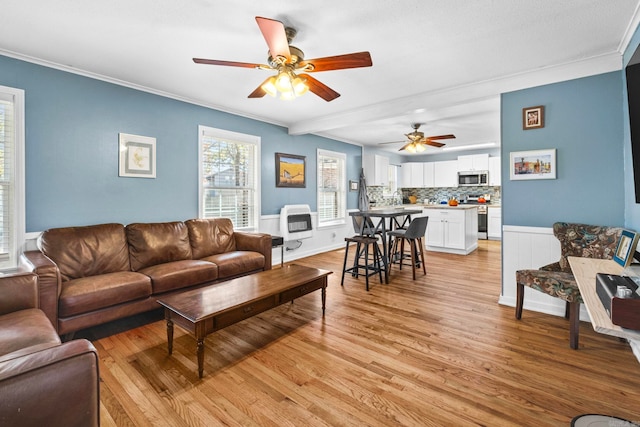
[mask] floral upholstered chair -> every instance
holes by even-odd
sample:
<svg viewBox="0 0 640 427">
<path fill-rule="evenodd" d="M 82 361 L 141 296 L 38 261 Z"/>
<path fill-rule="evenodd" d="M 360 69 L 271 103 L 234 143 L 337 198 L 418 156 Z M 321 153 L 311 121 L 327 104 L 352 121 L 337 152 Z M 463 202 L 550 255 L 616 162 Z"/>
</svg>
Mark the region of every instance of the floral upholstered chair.
<svg viewBox="0 0 640 427">
<path fill-rule="evenodd" d="M 565 316 L 570 322 L 570 348 L 578 349 L 579 325 L 579 315 L 580 305 L 583 301 L 569 264 L 567 257 L 571 256 L 604 259 L 612 259 L 623 229 L 618 227 L 599 226 L 573 223 L 558 222 L 553 225 L 554 236 L 561 242 L 561 257 L 559 261 L 542 267 L 537 270 L 520 270 L 516 272 L 517 293 L 516 300 L 516 318 L 521 319 L 524 295 L 524 285 L 566 301 Z"/>
</svg>

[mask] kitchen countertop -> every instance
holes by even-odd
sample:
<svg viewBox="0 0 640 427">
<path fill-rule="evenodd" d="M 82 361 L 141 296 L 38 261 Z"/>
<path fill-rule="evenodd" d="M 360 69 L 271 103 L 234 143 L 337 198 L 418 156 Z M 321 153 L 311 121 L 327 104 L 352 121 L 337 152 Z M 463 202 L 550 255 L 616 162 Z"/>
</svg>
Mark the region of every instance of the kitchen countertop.
<svg viewBox="0 0 640 427">
<path fill-rule="evenodd" d="M 429 209 L 454 209 L 458 210 L 475 209 L 479 206 L 478 205 L 464 204 L 460 204 L 456 206 L 450 206 L 446 204 L 430 204 L 428 205 L 422 205 L 421 204 L 422 208 Z"/>
</svg>

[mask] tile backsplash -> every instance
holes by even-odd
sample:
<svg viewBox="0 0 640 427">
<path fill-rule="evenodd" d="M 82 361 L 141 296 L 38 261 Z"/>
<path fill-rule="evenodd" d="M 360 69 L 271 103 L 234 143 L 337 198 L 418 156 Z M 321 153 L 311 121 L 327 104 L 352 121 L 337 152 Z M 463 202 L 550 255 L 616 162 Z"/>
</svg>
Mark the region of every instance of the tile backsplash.
<svg viewBox="0 0 640 427">
<path fill-rule="evenodd" d="M 472 186 L 466 187 L 446 187 L 424 188 L 403 188 L 399 189 L 405 202 L 409 196 L 414 195 L 418 198 L 418 203 L 423 203 L 424 199 L 428 199 L 432 202 L 437 203 L 448 200 L 452 197 L 456 197 L 459 201 L 468 195 L 474 195 L 489 194 L 491 198 L 491 203 L 495 204 L 500 202 L 500 186 Z M 375 186 L 367 187 L 367 194 L 372 205 L 379 206 L 392 205 L 394 202 L 392 196 L 383 196 L 383 187 Z"/>
</svg>

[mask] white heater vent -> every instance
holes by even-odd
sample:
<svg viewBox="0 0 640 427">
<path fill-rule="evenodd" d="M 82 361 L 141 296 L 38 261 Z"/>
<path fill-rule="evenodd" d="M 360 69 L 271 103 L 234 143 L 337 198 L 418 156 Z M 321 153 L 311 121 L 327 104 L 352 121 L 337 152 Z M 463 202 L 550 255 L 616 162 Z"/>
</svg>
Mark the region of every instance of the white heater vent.
<svg viewBox="0 0 640 427">
<path fill-rule="evenodd" d="M 291 241 L 309 238 L 313 236 L 312 224 L 311 219 L 311 214 L 309 205 L 286 205 L 281 209 L 280 216 L 280 232 L 284 241 Z"/>
</svg>

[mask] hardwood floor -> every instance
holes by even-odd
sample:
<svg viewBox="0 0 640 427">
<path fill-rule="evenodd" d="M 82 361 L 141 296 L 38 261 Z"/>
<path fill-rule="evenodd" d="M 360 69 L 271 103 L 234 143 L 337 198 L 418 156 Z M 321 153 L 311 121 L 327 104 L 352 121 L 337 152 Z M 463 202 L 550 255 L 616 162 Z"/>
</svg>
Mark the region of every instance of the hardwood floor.
<svg viewBox="0 0 640 427">
<path fill-rule="evenodd" d="M 390 285 L 384 285 L 372 277 L 370 292 L 365 292 L 364 279 L 345 278 L 345 288 L 340 288 L 343 249 L 295 261 L 300 264 L 330 269 L 326 316 L 322 318 L 320 295 L 316 292 L 210 335 L 206 339 L 204 379 L 198 380 L 194 338 L 178 327 L 175 331 L 173 356 L 167 356 L 165 321 L 160 320 L 93 341 L 100 355 L 102 426 L 453 426 L 568 426 L 574 416 L 586 413 L 608 414 L 640 422 L 640 366 L 627 343 L 594 332 L 587 322 L 580 325 L 580 350 L 570 350 L 568 339 L 569 325 L 566 319 L 525 310 L 521 322 L 514 318 L 514 308 L 499 305 L 501 267 L 499 242 L 481 241 L 480 248 L 468 256 L 427 252 L 427 275 L 411 280 L 411 268 L 403 267 L 402 273 L 394 266 Z"/>
</svg>

